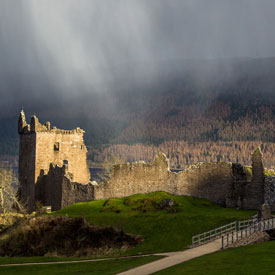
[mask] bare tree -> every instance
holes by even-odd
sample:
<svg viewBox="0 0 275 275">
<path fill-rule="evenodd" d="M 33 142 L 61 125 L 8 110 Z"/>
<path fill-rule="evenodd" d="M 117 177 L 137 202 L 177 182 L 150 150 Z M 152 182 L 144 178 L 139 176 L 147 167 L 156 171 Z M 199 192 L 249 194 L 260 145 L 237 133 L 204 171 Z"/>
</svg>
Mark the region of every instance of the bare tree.
<svg viewBox="0 0 275 275">
<path fill-rule="evenodd" d="M 24 208 L 23 206 L 18 199 L 17 194 L 17 179 L 15 174 L 12 169 L 4 168 L 0 168 L 0 213 L 4 213 L 4 214 L 15 211 L 13 210 L 17 208 L 20 212 L 24 212 Z"/>
</svg>

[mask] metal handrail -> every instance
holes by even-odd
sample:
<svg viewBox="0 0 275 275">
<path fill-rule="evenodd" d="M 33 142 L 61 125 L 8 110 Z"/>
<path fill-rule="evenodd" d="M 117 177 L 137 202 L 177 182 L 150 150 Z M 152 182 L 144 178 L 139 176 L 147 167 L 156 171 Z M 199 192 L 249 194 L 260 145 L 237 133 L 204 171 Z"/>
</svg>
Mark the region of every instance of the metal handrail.
<svg viewBox="0 0 275 275">
<path fill-rule="evenodd" d="M 258 219 L 258 214 L 257 214 L 251 217 L 251 219 L 237 222 L 237 221 L 232 222 L 228 224 L 213 229 L 209 231 L 204 232 L 194 236 L 192 236 L 192 246 L 195 246 L 203 244 L 210 241 L 221 237 L 229 233 L 247 228 L 253 223 L 255 223 Z"/>
<path fill-rule="evenodd" d="M 231 235 L 227 234 L 224 236 L 222 236 L 222 249 L 226 248 L 227 247 L 231 244 L 232 244 L 236 241 L 240 240 L 250 235 L 255 232 L 270 230 L 275 228 L 275 217 L 273 217 L 270 219 L 259 221 L 258 220 L 253 222 L 253 224 L 248 227 L 244 229 L 239 230 L 231 233 Z"/>
</svg>

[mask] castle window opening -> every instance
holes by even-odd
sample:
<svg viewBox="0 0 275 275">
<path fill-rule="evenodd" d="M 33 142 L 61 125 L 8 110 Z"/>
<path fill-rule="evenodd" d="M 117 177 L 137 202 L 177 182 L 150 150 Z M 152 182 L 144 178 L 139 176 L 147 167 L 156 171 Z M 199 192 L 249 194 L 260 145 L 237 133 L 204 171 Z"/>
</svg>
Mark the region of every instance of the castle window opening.
<svg viewBox="0 0 275 275">
<path fill-rule="evenodd" d="M 54 145 L 54 151 L 59 151 L 60 147 L 60 146 L 59 142 L 55 142 Z"/>
</svg>

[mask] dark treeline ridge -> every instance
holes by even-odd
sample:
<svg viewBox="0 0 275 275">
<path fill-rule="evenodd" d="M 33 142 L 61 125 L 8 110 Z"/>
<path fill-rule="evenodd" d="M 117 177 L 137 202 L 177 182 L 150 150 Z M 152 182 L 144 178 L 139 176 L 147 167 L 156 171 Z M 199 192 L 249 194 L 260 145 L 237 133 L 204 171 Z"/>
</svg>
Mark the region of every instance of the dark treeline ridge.
<svg viewBox="0 0 275 275">
<path fill-rule="evenodd" d="M 165 153 L 170 160 L 170 167 L 175 169 L 178 168 L 183 168 L 193 163 L 202 162 L 211 162 L 224 161 L 237 162 L 246 165 L 251 165 L 251 155 L 257 147 L 260 147 L 264 155 L 264 166 L 267 168 L 275 169 L 275 161 L 274 157 L 275 153 L 275 143 L 266 142 L 266 143 L 252 141 L 244 142 L 225 142 L 221 141 L 215 142 L 204 142 L 192 143 L 181 141 L 168 141 L 157 146 L 153 145 L 140 144 L 130 145 L 123 144 L 107 145 L 103 148 L 97 149 L 93 148 L 89 148 L 89 159 L 95 162 L 122 162 L 127 161 L 132 162 L 142 160 L 147 162 L 152 161 L 159 152 Z"/>
<path fill-rule="evenodd" d="M 50 109 L 43 108 L 38 104 L 29 105 L 26 111 L 28 120 L 34 111 L 42 123 L 50 120 L 52 125 L 64 129 L 72 129 L 79 126 L 86 131 L 84 138 L 87 145 L 92 149 L 89 158 L 94 159 L 110 159 L 107 148 L 113 148 L 116 155 L 126 160 L 151 160 L 154 154 L 144 152 L 144 157 L 142 150 L 150 152 L 148 148 L 155 148 L 168 154 L 171 159 L 173 167 L 199 161 L 210 161 L 223 160 L 238 161 L 242 163 L 250 163 L 248 155 L 253 151 L 255 143 L 267 145 L 266 153 L 271 152 L 275 137 L 275 57 L 264 59 L 239 59 L 220 62 L 216 61 L 195 62 L 191 61 L 173 62 L 161 64 L 162 74 L 153 81 L 146 84 L 141 79 L 135 80 L 120 80 L 119 83 L 125 83 L 125 87 L 116 88 L 110 93 L 79 95 L 61 106 Z M 13 111 L 13 117 L 0 118 L 0 155 L 18 155 L 17 112 Z M 139 146 L 138 157 L 133 157 L 136 153 L 124 155 L 126 151 Z M 244 153 L 239 153 L 229 144 L 235 144 Z M 268 166 L 274 166 L 271 155 Z M 227 157 L 231 150 L 236 156 Z M 215 154 L 215 146 L 222 151 Z M 186 153 L 182 156 L 183 146 Z M 243 148 L 249 148 L 245 154 Z M 202 153 L 195 153 L 201 149 Z M 121 148 L 121 154 L 117 148 Z"/>
</svg>

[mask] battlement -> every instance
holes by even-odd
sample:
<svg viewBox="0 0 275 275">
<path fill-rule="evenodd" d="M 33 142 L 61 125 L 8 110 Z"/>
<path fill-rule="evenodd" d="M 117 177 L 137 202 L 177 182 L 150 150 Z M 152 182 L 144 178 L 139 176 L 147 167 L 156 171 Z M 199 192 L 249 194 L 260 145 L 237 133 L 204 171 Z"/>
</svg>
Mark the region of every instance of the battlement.
<svg viewBox="0 0 275 275">
<path fill-rule="evenodd" d="M 18 124 L 18 130 L 20 137 L 19 170 L 19 180 L 21 187 L 22 196 L 24 200 L 28 201 L 30 206 L 33 207 L 35 203 L 35 185 L 37 184 L 39 177 L 49 175 L 47 174 L 54 175 L 58 178 L 56 174 L 65 173 L 70 176 L 70 180 L 83 184 L 88 184 L 90 180 L 90 175 L 87 163 L 87 149 L 84 143 L 83 136 L 85 132 L 78 127 L 72 130 L 64 130 L 52 127 L 50 122 L 46 122 L 45 124 L 41 124 L 36 116 L 32 116 L 30 124 L 27 123 L 24 111 L 22 110 L 19 117 Z"/>
<path fill-rule="evenodd" d="M 57 134 L 84 134 L 85 132 L 84 130 L 79 127 L 75 127 L 77 128 L 71 130 L 67 130 L 59 129 L 55 126 L 51 127 L 51 123 L 48 121 L 44 124 L 40 123 L 38 118 L 34 115 L 31 117 L 31 121 L 30 124 L 27 123 L 24 111 L 22 110 L 19 117 L 18 124 L 18 132 L 20 135 L 24 134 L 28 134 L 36 132 L 44 133 Z"/>
</svg>

